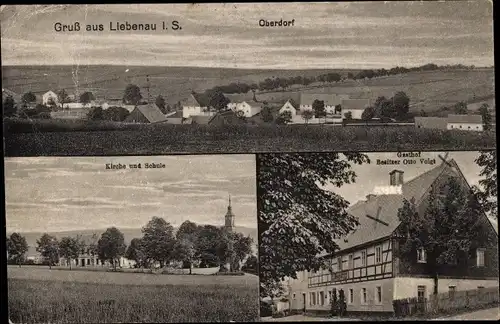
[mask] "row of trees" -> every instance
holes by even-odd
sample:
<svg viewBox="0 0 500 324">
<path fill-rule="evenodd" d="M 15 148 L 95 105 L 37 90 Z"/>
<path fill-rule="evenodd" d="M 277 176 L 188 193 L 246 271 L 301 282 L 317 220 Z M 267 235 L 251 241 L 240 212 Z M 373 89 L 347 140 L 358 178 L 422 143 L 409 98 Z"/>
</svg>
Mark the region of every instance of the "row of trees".
<svg viewBox="0 0 500 324">
<path fill-rule="evenodd" d="M 345 79 L 351 79 L 353 80 L 393 75 L 403 74 L 418 71 L 451 70 L 474 69 L 474 66 L 456 65 L 450 65 L 440 66 L 430 63 L 421 66 L 409 68 L 401 67 L 396 67 L 389 69 L 376 69 L 378 70 L 368 69 L 362 70 L 357 73 L 349 72 L 343 77 L 340 73 L 332 72 L 311 77 L 301 76 L 296 76 L 288 78 L 278 77 L 267 78 L 257 83 L 253 83 L 249 84 L 240 82 L 234 82 L 228 85 L 220 86 L 213 88 L 212 90 L 217 89 L 227 94 L 255 92 L 256 90 L 263 91 L 270 91 L 278 89 L 284 90 L 293 85 L 301 85 L 306 86 L 314 82 L 332 83 L 341 81 Z"/>
<path fill-rule="evenodd" d="M 390 118 L 388 119 L 404 120 L 408 118 L 410 100 L 405 92 L 400 91 L 400 92 L 395 93 L 393 97 L 389 98 L 382 96 L 378 97 L 372 106 L 366 108 L 363 112 L 361 118 L 366 121 L 370 120 L 374 118 L 385 119 Z"/>
<path fill-rule="evenodd" d="M 210 225 L 200 225 L 186 220 L 174 235 L 174 227 L 162 218 L 153 217 L 142 230 L 143 237 L 131 239 L 130 246 L 126 246 L 123 233 L 115 227 L 108 228 L 99 238 L 95 235 L 88 241 L 83 240 L 81 236 L 73 237 L 64 237 L 59 240 L 55 237 L 46 233 L 37 241 L 37 250 L 50 267 L 58 263 L 61 256 L 70 262 L 83 254 L 102 261 L 108 261 L 116 269 L 119 260 L 122 256 L 135 261 L 137 267 L 150 267 L 158 263 L 161 268 L 172 261 L 181 261 L 185 266 L 190 268 L 195 261 L 199 261 L 199 267 L 219 266 L 222 268 L 231 255 L 235 263 L 232 268 L 239 270 L 241 263 L 251 255 L 253 241 L 251 237 L 238 233 L 227 233 L 221 228 Z M 21 265 L 28 248 L 25 237 L 17 233 L 13 233 L 7 240 L 7 248 L 9 259 Z M 246 265 L 251 271 L 253 259 Z M 229 249 L 232 240 L 233 249 Z"/>
<path fill-rule="evenodd" d="M 340 249 L 335 242 L 353 231 L 359 224 L 356 218 L 347 213 L 348 203 L 340 194 L 322 189 L 328 183 L 337 187 L 357 181 L 357 176 L 351 165 L 371 163 L 367 155 L 358 153 L 342 153 L 275 154 L 270 153 L 257 156 L 258 186 L 259 235 L 259 272 L 262 297 L 276 295 L 282 288 L 281 281 L 288 277 L 297 279 L 297 271 L 317 271 L 325 265 L 317 255 L 327 253 L 334 255 Z M 399 214 L 405 230 L 403 238 L 410 232 L 407 245 L 411 245 L 418 240 L 432 251 L 433 262 L 441 262 L 471 246 L 470 241 L 482 238 L 475 223 L 479 214 L 485 212 L 497 218 L 497 199 L 496 151 L 481 152 L 475 161 L 481 168 L 479 187 L 473 187 L 473 192 L 461 191 L 452 181 L 446 185 L 450 188 L 444 200 L 446 209 L 432 198 L 429 212 L 420 214 L 416 213 L 411 201 L 406 202 Z"/>
</svg>

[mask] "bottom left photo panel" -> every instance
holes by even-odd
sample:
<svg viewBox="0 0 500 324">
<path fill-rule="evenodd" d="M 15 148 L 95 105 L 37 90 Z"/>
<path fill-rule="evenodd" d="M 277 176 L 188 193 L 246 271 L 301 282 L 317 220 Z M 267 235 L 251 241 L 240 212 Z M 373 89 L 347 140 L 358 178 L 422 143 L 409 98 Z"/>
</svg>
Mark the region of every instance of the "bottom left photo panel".
<svg viewBox="0 0 500 324">
<path fill-rule="evenodd" d="M 258 241 L 256 201 L 255 155 L 182 155 L 175 156 L 61 157 L 5 158 L 6 235 L 8 316 L 11 323 L 39 323 L 226 322 L 259 321 Z"/>
</svg>

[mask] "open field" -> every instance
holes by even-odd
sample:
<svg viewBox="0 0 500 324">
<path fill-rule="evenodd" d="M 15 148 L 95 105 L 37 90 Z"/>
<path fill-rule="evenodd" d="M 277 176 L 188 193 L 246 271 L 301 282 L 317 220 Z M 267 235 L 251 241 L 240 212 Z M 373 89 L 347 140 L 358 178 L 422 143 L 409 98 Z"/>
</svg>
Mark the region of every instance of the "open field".
<svg viewBox="0 0 500 324">
<path fill-rule="evenodd" d="M 172 104 L 187 97 L 192 90 L 199 92 L 215 86 L 227 85 L 233 82 L 257 83 L 267 78 L 279 77 L 286 78 L 297 76 L 305 76 L 309 77 L 331 72 L 359 72 L 354 70 L 261 70 L 210 68 L 176 67 L 84 66 L 3 66 L 2 71 L 2 86 L 19 94 L 31 91 L 38 95 L 50 90 L 66 89 L 70 93 L 75 92 L 76 87 L 82 93 L 87 90 L 93 92 L 98 99 L 122 98 L 124 89 L 129 82 L 144 87 L 146 83 L 145 77 L 148 73 L 151 77 L 151 94 L 153 98 L 161 93 L 166 99 L 167 103 Z M 430 112 L 444 106 L 450 106 L 460 101 L 471 103 L 486 102 L 491 103 L 494 96 L 494 69 L 482 68 L 484 69 L 416 72 L 374 78 L 369 80 L 349 80 L 345 82 L 326 84 L 316 82 L 307 86 L 293 86 L 285 91 L 279 90 L 257 94 L 257 100 L 279 101 L 291 98 L 297 100 L 300 92 L 349 94 L 353 98 L 376 98 L 380 96 L 391 97 L 396 91 L 405 91 L 411 99 L 411 110 L 417 112 L 424 110 Z M 252 99 L 252 92 L 240 96 L 246 99 Z M 72 73 L 77 73 L 79 79 L 76 84 Z M 128 67 L 129 73 L 124 72 Z"/>
<path fill-rule="evenodd" d="M 191 153 L 247 153 L 280 151 L 285 152 L 302 152 L 338 150 L 379 151 L 444 150 L 469 150 L 490 149 L 496 147 L 496 132 L 483 132 L 479 133 L 455 130 L 417 129 L 413 126 L 350 126 L 340 127 L 303 125 L 287 126 L 278 126 L 226 125 L 221 126 L 207 125 L 136 125 L 130 129 L 112 130 L 96 129 L 92 131 L 82 131 L 78 129 L 71 131 L 37 131 L 37 126 L 29 125 L 31 132 L 7 132 L 9 125 L 4 123 L 5 135 L 5 156 L 16 156 L 62 155 L 66 156 L 83 155 L 129 155 Z"/>
<path fill-rule="evenodd" d="M 92 323 L 115 322 L 186 322 L 255 321 L 258 317 L 258 277 L 250 275 L 240 276 L 215 276 L 163 275 L 74 271 L 54 271 L 32 267 L 8 267 L 8 291 L 9 317 L 15 323 L 66 323 L 83 322 Z"/>
</svg>

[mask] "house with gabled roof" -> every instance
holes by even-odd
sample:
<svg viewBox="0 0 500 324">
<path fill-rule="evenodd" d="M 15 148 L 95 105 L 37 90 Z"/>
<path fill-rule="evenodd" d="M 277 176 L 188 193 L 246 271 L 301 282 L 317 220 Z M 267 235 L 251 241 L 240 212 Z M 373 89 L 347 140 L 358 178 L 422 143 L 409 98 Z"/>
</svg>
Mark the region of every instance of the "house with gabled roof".
<svg viewBox="0 0 500 324">
<path fill-rule="evenodd" d="M 264 104 L 263 102 L 259 102 L 251 100 L 247 100 L 240 103 L 237 103 L 236 107 L 234 108 L 234 112 L 239 116 L 249 118 L 256 115 L 262 111 Z"/>
<path fill-rule="evenodd" d="M 336 114 L 340 114 L 340 107 L 343 99 L 349 99 L 349 95 L 330 94 L 322 93 L 318 94 L 308 93 L 301 93 L 300 98 L 300 110 L 311 110 L 313 109 L 312 105 L 315 100 L 324 101 L 325 111 L 329 114 L 335 115 Z"/>
<path fill-rule="evenodd" d="M 447 129 L 455 129 L 473 131 L 483 131 L 483 121 L 481 115 L 463 115 L 449 114 L 447 118 Z"/>
<path fill-rule="evenodd" d="M 157 123 L 166 122 L 167 118 L 160 110 L 156 105 L 147 104 L 145 105 L 137 105 L 133 111 L 127 116 L 124 122 L 133 123 Z"/>
<path fill-rule="evenodd" d="M 343 118 L 346 118 L 346 115 L 350 113 L 352 119 L 362 119 L 362 114 L 366 108 L 370 106 L 370 99 L 343 99 L 341 103 L 341 114 Z"/>
<path fill-rule="evenodd" d="M 324 254 L 319 256 L 329 265 L 316 272 L 304 271 L 297 273 L 297 279 L 288 279 L 289 298 L 292 310 L 297 311 L 325 313 L 330 311 L 332 292 L 343 289 L 347 304 L 347 312 L 370 312 L 393 313 L 393 300 L 411 297 L 429 298 L 434 290 L 433 268 L 427 266 L 426 250 L 421 249 L 402 254 L 399 247 L 403 240 L 395 234 L 399 226 L 398 211 L 403 205 L 404 200 L 414 199 L 418 212 L 423 211 L 427 204 L 431 187 L 440 188 L 452 176 L 466 189 L 471 190 L 469 185 L 456 162 L 452 158 L 406 182 L 404 180 L 404 171 L 394 169 L 388 176 L 389 186 L 376 187 L 373 193 L 366 196 L 365 200 L 358 201 L 348 209 L 348 213 L 358 219 L 359 224 L 355 230 L 347 236 L 336 241 L 339 249 L 334 255 Z M 439 270 L 438 293 L 448 293 L 464 290 L 498 287 L 498 230 L 485 214 L 481 214 L 478 222 L 481 234 L 473 245 L 474 255 L 470 259 L 458 261 L 454 264 L 442 265 Z"/>
<path fill-rule="evenodd" d="M 193 91 L 183 103 L 183 118 L 188 118 L 192 116 L 212 116 L 216 114 L 216 110 L 211 107 L 209 97 L 204 93 L 197 93 Z"/>
</svg>

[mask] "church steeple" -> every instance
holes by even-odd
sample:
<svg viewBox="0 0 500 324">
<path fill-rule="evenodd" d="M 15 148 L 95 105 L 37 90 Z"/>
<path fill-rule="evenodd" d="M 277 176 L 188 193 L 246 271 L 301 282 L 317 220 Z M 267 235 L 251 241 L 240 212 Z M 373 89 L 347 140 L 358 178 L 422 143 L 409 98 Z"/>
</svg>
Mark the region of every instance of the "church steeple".
<svg viewBox="0 0 500 324">
<path fill-rule="evenodd" d="M 231 202 L 231 196 L 229 195 L 228 205 L 227 210 L 227 212 L 225 216 L 225 227 L 228 231 L 232 231 L 234 227 L 234 219 L 235 217 L 232 211 Z"/>
</svg>

